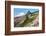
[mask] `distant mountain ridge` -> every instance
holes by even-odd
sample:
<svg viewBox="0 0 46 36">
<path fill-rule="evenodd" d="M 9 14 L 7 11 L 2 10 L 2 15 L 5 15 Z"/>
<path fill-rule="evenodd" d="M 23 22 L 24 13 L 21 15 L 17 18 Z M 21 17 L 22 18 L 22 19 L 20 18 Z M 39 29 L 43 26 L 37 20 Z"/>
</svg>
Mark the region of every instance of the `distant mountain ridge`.
<svg viewBox="0 0 46 36">
<path fill-rule="evenodd" d="M 40 11 L 36 11 L 32 13 L 29 11 L 25 14 L 26 15 L 15 17 L 14 18 L 14 22 L 15 26 L 14 24 L 15 27 L 21 25 L 28 17 L 29 14 L 31 18 L 31 16 L 30 14 L 40 13 L 38 12 Z"/>
</svg>

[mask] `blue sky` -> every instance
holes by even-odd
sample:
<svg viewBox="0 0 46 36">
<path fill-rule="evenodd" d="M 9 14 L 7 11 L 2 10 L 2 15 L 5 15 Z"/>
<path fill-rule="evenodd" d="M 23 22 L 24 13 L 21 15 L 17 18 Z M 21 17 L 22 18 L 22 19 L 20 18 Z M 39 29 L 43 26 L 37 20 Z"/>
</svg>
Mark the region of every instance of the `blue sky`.
<svg viewBox="0 0 46 36">
<path fill-rule="evenodd" d="M 14 16 L 19 15 L 21 14 L 19 13 L 24 13 L 25 15 L 28 11 L 29 9 L 30 11 L 31 12 L 40 11 L 37 9 L 29 8 L 25 9 L 27 8 L 14 8 Z"/>
</svg>

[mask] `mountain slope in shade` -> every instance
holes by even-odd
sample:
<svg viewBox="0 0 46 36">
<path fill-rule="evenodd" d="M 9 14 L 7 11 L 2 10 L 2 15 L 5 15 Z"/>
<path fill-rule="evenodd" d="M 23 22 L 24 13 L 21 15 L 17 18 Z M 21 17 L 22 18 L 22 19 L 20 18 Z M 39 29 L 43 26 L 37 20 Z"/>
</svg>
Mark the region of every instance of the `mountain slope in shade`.
<svg viewBox="0 0 46 36">
<path fill-rule="evenodd" d="M 26 16 L 20 16 L 18 17 L 14 17 L 14 23 L 15 25 L 13 26 L 17 26 L 22 24 L 26 18 Z"/>
</svg>

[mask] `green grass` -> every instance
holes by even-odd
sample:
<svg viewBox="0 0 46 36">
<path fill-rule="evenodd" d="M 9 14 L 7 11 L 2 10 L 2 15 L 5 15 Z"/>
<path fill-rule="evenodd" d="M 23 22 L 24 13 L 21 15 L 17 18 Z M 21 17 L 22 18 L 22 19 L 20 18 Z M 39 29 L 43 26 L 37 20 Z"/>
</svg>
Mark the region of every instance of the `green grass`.
<svg viewBox="0 0 46 36">
<path fill-rule="evenodd" d="M 38 16 L 38 14 L 34 14 L 31 16 L 32 18 L 31 19 L 28 19 L 28 18 L 19 27 L 23 27 L 29 23 L 31 24 L 32 22 Z M 32 16 L 33 16 L 33 17 Z"/>
</svg>

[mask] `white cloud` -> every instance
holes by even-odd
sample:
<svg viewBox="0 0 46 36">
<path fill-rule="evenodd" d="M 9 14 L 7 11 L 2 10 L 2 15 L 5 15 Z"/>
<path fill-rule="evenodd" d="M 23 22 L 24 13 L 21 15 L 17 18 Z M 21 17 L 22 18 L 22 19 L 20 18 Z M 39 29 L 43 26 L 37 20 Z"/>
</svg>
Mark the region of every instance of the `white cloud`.
<svg viewBox="0 0 46 36">
<path fill-rule="evenodd" d="M 19 14 L 14 17 L 17 17 L 22 16 L 26 14 L 24 13 L 19 13 Z"/>
</svg>

